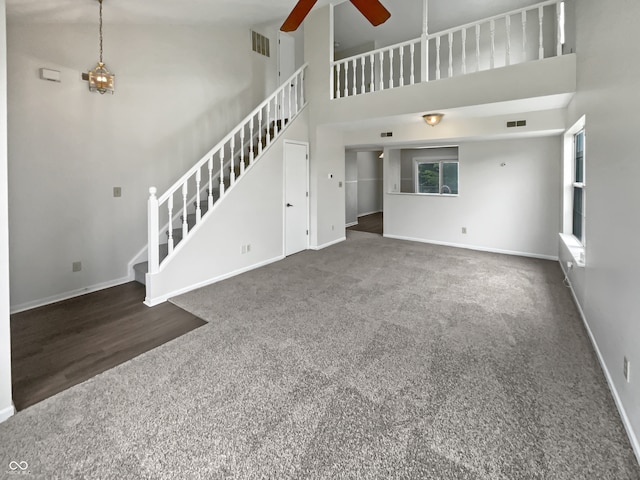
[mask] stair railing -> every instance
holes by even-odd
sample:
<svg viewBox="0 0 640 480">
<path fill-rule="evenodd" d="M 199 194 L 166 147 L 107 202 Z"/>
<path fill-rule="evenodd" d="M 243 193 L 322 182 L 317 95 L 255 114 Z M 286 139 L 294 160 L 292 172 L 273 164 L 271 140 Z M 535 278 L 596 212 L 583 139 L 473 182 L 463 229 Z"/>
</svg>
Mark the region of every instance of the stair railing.
<svg viewBox="0 0 640 480">
<path fill-rule="evenodd" d="M 264 153 L 286 127 L 303 109 L 307 103 L 304 84 L 307 65 L 305 64 L 288 79 L 271 95 L 258 106 L 200 160 L 164 193 L 158 197 L 156 186 L 149 189 L 150 196 L 148 202 L 148 250 L 149 274 L 158 273 L 161 264 L 172 256 L 180 247 L 192 232 L 235 185 L 238 181 Z M 167 249 L 168 253 L 164 259 L 160 259 L 161 218 L 166 219 L 168 227 Z M 181 223 L 182 234 L 180 241 L 175 241 L 173 234 L 173 224 L 178 219 Z M 188 222 L 189 211 L 195 195 L 195 224 L 191 227 Z M 203 201 L 207 201 L 207 210 L 203 215 L 201 206 Z M 214 200 L 214 192 L 219 189 L 218 198 Z"/>
<path fill-rule="evenodd" d="M 332 62 L 333 75 L 332 98 L 336 99 L 351 96 L 471 73 L 554 56 L 561 56 L 564 37 L 564 0 L 550 0 L 446 30 Z M 552 30 L 555 25 L 554 38 L 548 39 L 547 30 Z M 430 70 L 430 60 L 435 60 L 435 66 Z M 468 37 L 475 37 L 475 41 L 468 41 Z"/>
</svg>

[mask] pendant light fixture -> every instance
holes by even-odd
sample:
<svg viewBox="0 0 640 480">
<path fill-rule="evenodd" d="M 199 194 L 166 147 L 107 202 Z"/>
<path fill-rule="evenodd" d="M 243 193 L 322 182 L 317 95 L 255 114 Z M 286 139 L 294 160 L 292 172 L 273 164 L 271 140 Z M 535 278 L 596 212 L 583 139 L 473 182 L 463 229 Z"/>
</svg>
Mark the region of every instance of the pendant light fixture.
<svg viewBox="0 0 640 480">
<path fill-rule="evenodd" d="M 100 5 L 99 12 L 99 61 L 94 69 L 89 71 L 85 79 L 89 80 L 89 87 L 90 91 L 102 94 L 109 92 L 109 93 L 113 94 L 115 89 L 115 75 L 110 73 L 103 61 L 103 25 L 102 6 L 103 0 L 98 0 Z"/>
</svg>

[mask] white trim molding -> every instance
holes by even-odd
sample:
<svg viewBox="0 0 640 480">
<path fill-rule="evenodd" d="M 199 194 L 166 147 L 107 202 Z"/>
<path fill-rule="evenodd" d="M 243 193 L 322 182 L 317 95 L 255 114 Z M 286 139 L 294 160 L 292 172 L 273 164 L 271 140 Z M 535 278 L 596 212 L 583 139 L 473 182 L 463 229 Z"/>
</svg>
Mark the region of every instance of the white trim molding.
<svg viewBox="0 0 640 480">
<path fill-rule="evenodd" d="M 227 279 L 241 274 L 276 262 L 284 259 L 285 255 L 279 255 L 279 256 L 227 273 L 189 286 L 151 299 L 145 298 L 144 304 L 150 307 L 158 305 L 165 302 L 171 298 L 180 295 Z"/>
<path fill-rule="evenodd" d="M 323 249 L 342 242 L 346 240 L 346 236 L 318 246 L 311 246 L 310 249 L 316 251 L 321 250 Z"/>
<path fill-rule="evenodd" d="M 634 431 L 628 416 L 617 391 L 615 385 L 593 334 L 588 323 L 584 312 L 579 302 L 572 285 L 567 271 L 563 262 L 559 262 L 562 270 L 565 275 L 570 291 L 583 323 L 597 356 L 599 363 L 604 375 L 625 429 L 638 463 L 640 464 L 640 442 Z"/>
<path fill-rule="evenodd" d="M 15 415 L 16 411 L 15 407 L 12 402 L 10 406 L 0 410 L 0 423 L 4 422 L 5 421 L 14 415 Z"/>
<path fill-rule="evenodd" d="M 98 291 L 117 286 L 133 281 L 134 281 L 134 277 L 131 275 L 128 276 L 93 285 L 62 293 L 41 299 L 12 306 L 11 309 L 11 314 L 19 313 L 28 310 L 39 307 L 48 305 Z"/>
<path fill-rule="evenodd" d="M 471 250 L 517 256 L 547 260 L 558 261 L 559 257 L 556 255 L 547 255 L 524 252 L 515 251 L 500 249 L 463 244 L 459 244 L 447 242 L 443 242 L 425 239 L 400 236 L 384 234 L 383 236 L 386 238 L 424 243 Z"/>
</svg>

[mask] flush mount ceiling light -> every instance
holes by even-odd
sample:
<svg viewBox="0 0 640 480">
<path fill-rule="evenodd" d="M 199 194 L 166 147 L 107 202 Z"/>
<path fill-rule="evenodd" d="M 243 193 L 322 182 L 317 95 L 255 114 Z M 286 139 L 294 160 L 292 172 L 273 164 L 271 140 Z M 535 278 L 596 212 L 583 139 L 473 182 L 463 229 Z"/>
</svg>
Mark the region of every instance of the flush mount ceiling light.
<svg viewBox="0 0 640 480">
<path fill-rule="evenodd" d="M 99 12 L 99 61 L 94 69 L 83 75 L 83 78 L 89 82 L 89 87 L 90 91 L 102 94 L 109 92 L 109 93 L 113 94 L 115 89 L 115 75 L 110 73 L 103 62 L 103 29 L 102 6 L 103 0 L 98 0 L 100 5 Z"/>
<path fill-rule="evenodd" d="M 439 113 L 431 113 L 423 115 L 423 118 L 427 124 L 433 127 L 434 126 L 438 125 L 442 119 L 444 115 L 445 114 Z"/>
</svg>

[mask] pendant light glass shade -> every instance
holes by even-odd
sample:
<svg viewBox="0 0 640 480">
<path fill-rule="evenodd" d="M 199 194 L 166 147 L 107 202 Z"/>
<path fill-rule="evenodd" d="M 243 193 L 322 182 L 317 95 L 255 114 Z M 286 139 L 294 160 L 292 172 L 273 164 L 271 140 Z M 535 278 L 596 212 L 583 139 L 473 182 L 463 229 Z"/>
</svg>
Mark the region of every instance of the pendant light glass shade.
<svg viewBox="0 0 640 480">
<path fill-rule="evenodd" d="M 431 113 L 423 115 L 423 118 L 427 124 L 433 127 L 434 126 L 438 125 L 442 119 L 444 115 L 445 114 L 439 113 Z"/>
</svg>

